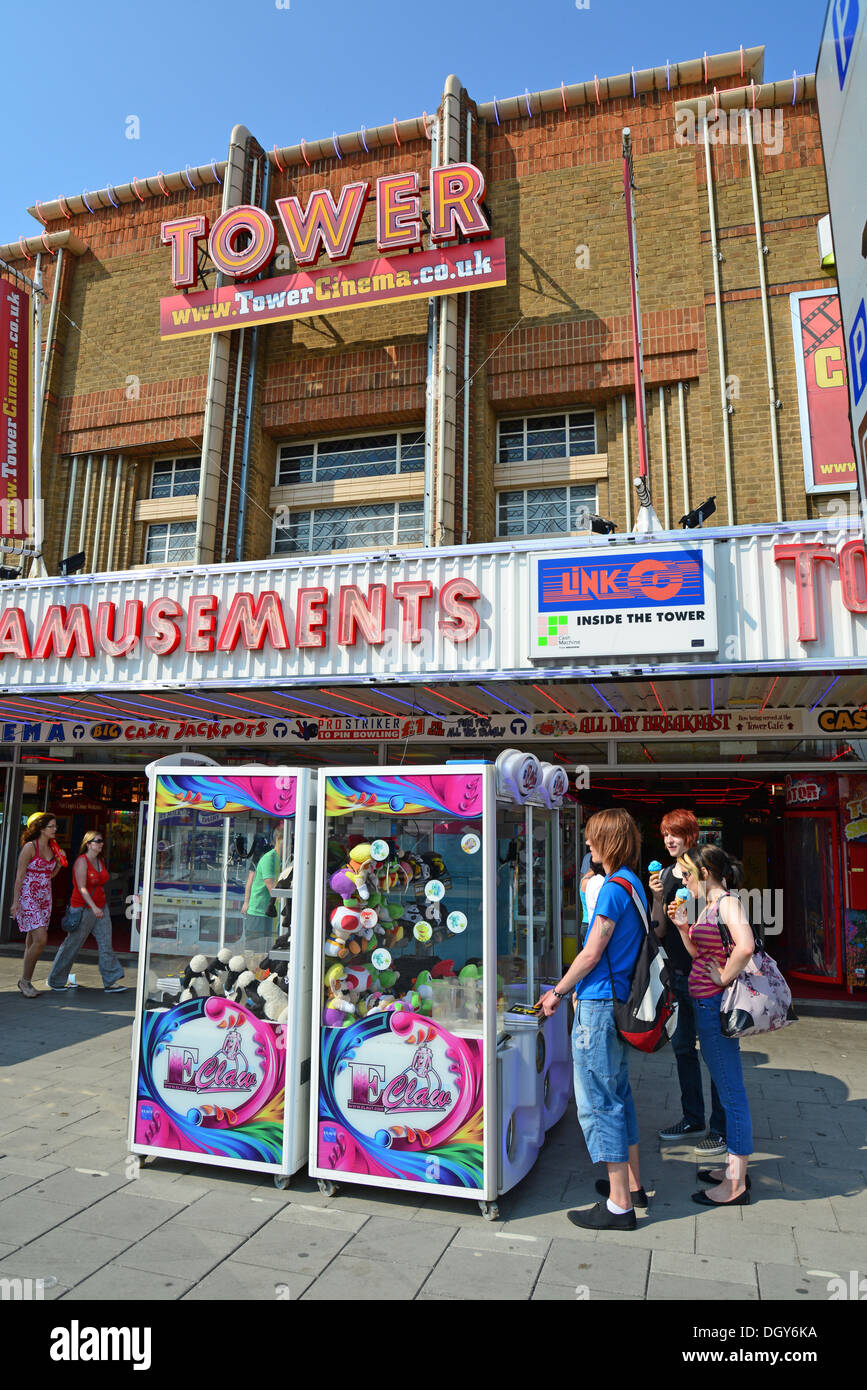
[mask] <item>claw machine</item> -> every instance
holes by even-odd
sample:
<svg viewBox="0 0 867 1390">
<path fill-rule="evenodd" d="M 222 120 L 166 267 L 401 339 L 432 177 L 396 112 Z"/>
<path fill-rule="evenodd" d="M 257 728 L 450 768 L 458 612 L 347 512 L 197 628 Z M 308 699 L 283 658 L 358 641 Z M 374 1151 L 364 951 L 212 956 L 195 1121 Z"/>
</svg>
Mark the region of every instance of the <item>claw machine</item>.
<svg viewBox="0 0 867 1390">
<path fill-rule="evenodd" d="M 573 1082 L 568 1018 L 563 1010 L 548 1020 L 533 1008 L 543 991 L 562 974 L 559 807 L 569 784 L 565 772 L 512 749 L 494 763 L 466 762 L 424 767 L 322 769 L 319 776 L 314 954 L 310 1173 L 328 1194 L 347 1182 L 475 1199 L 488 1219 L 498 1216 L 496 1200 L 531 1170 L 548 1130 L 564 1113 Z"/>
<path fill-rule="evenodd" d="M 209 759 L 190 754 L 150 764 L 136 1020 L 134 1030 L 129 1146 L 132 1153 L 270 1173 L 281 1187 L 306 1159 L 309 1102 L 313 843 L 309 770 L 244 766 L 221 769 Z"/>
</svg>

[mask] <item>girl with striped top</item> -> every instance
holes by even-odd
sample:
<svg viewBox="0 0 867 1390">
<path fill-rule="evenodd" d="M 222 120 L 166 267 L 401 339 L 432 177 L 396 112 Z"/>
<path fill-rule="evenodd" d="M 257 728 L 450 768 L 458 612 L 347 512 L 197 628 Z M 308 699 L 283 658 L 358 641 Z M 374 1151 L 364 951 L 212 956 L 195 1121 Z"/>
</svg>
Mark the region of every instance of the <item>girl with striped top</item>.
<svg viewBox="0 0 867 1390">
<path fill-rule="evenodd" d="M 699 1169 L 699 1179 L 712 1185 L 706 1190 L 693 1194 L 693 1200 L 702 1205 L 745 1205 L 750 1203 L 750 1181 L 746 1172 L 753 1145 L 752 1125 L 742 1070 L 739 1041 L 723 1036 L 720 1019 L 720 1004 L 724 990 L 746 966 L 755 948 L 751 927 L 734 892 L 744 883 L 741 865 L 717 846 L 707 845 L 695 848 L 677 860 L 685 884 L 700 911 L 694 925 L 678 920 L 679 904 L 672 901 L 667 911 L 693 961 L 687 986 L 694 1008 L 701 1051 L 718 1091 L 726 1115 L 727 1162 L 724 1172 Z M 724 924 L 733 943 L 729 954 L 719 925 Z"/>
</svg>

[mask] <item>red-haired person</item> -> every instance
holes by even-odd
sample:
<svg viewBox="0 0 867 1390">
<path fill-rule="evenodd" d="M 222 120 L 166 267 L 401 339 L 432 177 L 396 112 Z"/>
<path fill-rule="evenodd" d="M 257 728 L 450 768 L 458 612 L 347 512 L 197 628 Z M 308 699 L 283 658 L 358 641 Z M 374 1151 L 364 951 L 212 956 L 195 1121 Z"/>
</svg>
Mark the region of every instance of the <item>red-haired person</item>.
<svg viewBox="0 0 867 1390">
<path fill-rule="evenodd" d="M 52 896 L 51 881 L 67 861 L 56 843 L 57 821 L 53 814 L 48 812 L 31 815 L 22 835 L 10 915 L 17 920 L 19 930 L 26 935 L 22 975 L 18 982 L 19 991 L 27 998 L 40 997 L 32 982 L 35 966 L 45 947 L 52 910 Z"/>
<path fill-rule="evenodd" d="M 698 822 L 692 811 L 680 808 L 667 813 L 661 821 L 660 828 L 666 850 L 674 862 L 662 871 L 650 874 L 649 885 L 652 896 L 651 916 L 658 936 L 662 941 L 669 962 L 673 988 L 678 1004 L 677 1024 L 672 1040 L 681 1095 L 682 1118 L 658 1131 L 660 1140 L 683 1140 L 691 1136 L 705 1135 L 705 1109 L 701 1068 L 697 1046 L 697 1032 L 694 1006 L 687 990 L 692 961 L 679 932 L 670 924 L 668 910 L 678 890 L 685 887 L 677 860 L 697 844 L 699 832 Z M 711 1113 L 706 1135 L 696 1145 L 695 1151 L 702 1159 L 726 1153 L 725 1112 L 715 1084 L 711 1078 Z"/>
<path fill-rule="evenodd" d="M 567 1212 L 570 1223 L 589 1230 L 636 1230 L 635 1206 L 647 1207 L 647 1197 L 641 1185 L 636 1114 L 629 1081 L 627 1045 L 620 1039 L 615 1026 L 613 1000 L 625 1000 L 646 928 L 629 889 L 611 881 L 614 876 L 629 884 L 645 906 L 645 893 L 638 877 L 641 835 L 631 815 L 623 808 L 613 808 L 593 814 L 586 826 L 586 838 L 593 860 L 603 865 L 605 876 L 583 947 L 556 986 L 539 1000 L 543 1013 L 549 1017 L 574 987 L 576 1007 L 572 1031 L 573 1074 L 577 1113 L 592 1162 L 605 1162 L 609 1177 L 597 1180 L 596 1189 L 607 1201 L 586 1211 Z"/>
</svg>

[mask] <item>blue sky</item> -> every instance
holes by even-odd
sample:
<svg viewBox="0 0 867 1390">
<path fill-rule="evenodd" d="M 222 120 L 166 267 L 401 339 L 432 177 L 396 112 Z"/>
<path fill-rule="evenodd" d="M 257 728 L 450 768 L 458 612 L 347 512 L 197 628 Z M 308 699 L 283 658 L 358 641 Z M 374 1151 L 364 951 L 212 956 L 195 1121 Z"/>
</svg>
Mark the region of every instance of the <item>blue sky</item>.
<svg viewBox="0 0 867 1390">
<path fill-rule="evenodd" d="M 609 75 L 758 44 L 766 45 L 765 78 L 771 80 L 814 71 L 825 10 L 824 0 L 728 0 L 725 5 L 702 6 L 667 0 L 592 0 L 580 10 L 574 0 L 441 0 L 433 4 L 330 0 L 153 0 L 146 4 L 85 0 L 75 8 L 60 0 L 43 0 L 37 8 L 7 4 L 3 21 L 4 75 L 0 103 L 7 138 L 2 157 L 0 244 L 36 230 L 37 224 L 24 210 L 38 198 L 43 201 L 224 157 L 232 125 L 242 121 L 269 148 L 372 126 L 436 109 L 445 77 L 454 71 L 478 101 Z M 140 139 L 127 139 L 131 115 L 139 118 Z"/>
</svg>

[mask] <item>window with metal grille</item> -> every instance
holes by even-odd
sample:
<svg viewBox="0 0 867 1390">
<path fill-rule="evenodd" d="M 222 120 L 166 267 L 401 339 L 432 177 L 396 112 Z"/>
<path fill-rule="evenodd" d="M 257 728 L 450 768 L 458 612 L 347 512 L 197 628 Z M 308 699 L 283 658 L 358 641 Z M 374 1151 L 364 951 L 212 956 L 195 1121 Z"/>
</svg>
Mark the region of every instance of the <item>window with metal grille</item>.
<svg viewBox="0 0 867 1390">
<path fill-rule="evenodd" d="M 293 511 L 283 510 L 275 520 L 272 553 L 283 554 L 298 552 L 321 553 L 343 549 L 386 549 L 394 545 L 421 545 L 423 541 L 423 501 L 401 501 L 395 503 L 362 505 L 344 508 L 334 507 Z"/>
<path fill-rule="evenodd" d="M 152 499 L 173 498 L 196 495 L 199 491 L 201 464 L 199 456 L 192 456 L 155 461 L 153 465 L 150 495 Z"/>
<path fill-rule="evenodd" d="M 597 452 L 594 410 L 584 410 L 561 414 L 519 417 L 500 420 L 498 430 L 498 463 L 517 463 L 591 455 Z"/>
<path fill-rule="evenodd" d="M 597 509 L 595 486 L 567 486 L 499 492 L 497 498 L 498 511 L 497 534 L 501 537 L 567 534 L 590 529 L 589 515 Z"/>
<path fill-rule="evenodd" d="M 191 521 L 148 525 L 146 540 L 145 563 L 150 564 L 191 562 L 195 557 L 196 523 Z"/>
<path fill-rule="evenodd" d="M 410 430 L 381 434 L 322 440 L 281 446 L 278 457 L 277 486 L 291 486 L 308 483 L 322 483 L 355 478 L 416 473 L 424 470 L 424 428 L 422 424 Z"/>
</svg>

